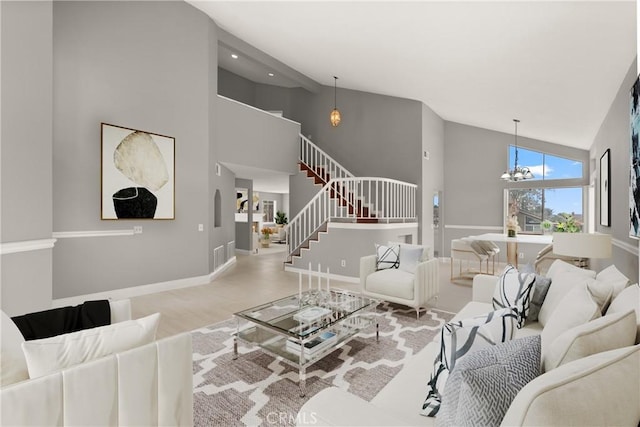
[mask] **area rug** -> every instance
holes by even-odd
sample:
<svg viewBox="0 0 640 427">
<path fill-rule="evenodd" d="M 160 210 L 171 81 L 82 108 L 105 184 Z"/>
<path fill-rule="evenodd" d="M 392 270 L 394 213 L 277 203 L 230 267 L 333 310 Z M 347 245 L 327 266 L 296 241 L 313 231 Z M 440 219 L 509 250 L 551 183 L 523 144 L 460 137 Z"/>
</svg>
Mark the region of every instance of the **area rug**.
<svg viewBox="0 0 640 427">
<path fill-rule="evenodd" d="M 193 331 L 194 426 L 281 426 L 295 425 L 297 413 L 302 405 L 315 394 L 328 387 L 338 387 L 369 401 L 401 370 L 408 358 L 422 349 L 435 337 L 444 323 L 452 318 L 454 314 L 434 309 L 429 310 L 416 319 L 415 310 L 389 303 L 383 303 L 377 307 L 380 337 L 377 343 L 375 336 L 375 325 L 363 331 L 350 341 L 308 368 L 306 379 L 306 397 L 300 397 L 298 382 L 298 372 L 296 368 L 253 347 L 238 343 L 239 357 L 233 361 L 233 339 L 231 335 L 236 329 L 236 320 L 232 319 Z"/>
</svg>

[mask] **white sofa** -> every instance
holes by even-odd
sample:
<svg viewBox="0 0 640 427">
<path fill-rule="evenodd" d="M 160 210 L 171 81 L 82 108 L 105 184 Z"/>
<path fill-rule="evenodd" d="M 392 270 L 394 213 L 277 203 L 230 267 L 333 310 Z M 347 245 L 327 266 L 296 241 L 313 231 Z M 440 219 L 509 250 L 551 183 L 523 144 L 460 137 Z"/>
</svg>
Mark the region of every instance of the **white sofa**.
<svg viewBox="0 0 640 427">
<path fill-rule="evenodd" d="M 1 414 L 1 425 L 6 426 L 118 425 L 193 425 L 192 366 L 191 334 L 186 333 L 159 340 L 137 347 L 105 356 L 41 376 L 5 385 L 0 390 Z M 14 359 L 13 366 L 7 365 L 9 357 L 15 357 L 15 352 L 9 356 L 8 336 L 17 333 L 21 339 L 19 331 L 3 313 L 2 336 L 3 368 L 8 370 L 18 364 Z M 124 325 L 131 317 L 129 300 L 122 300 L 110 304 L 112 326 Z"/>
<path fill-rule="evenodd" d="M 414 273 L 410 272 L 413 268 L 408 269 L 396 268 L 376 270 L 377 255 L 364 256 L 360 260 L 360 281 L 362 294 L 373 298 L 405 305 L 414 308 L 418 317 L 421 308 L 426 308 L 427 302 L 437 297 L 439 292 L 439 261 L 435 258 L 429 259 L 429 248 L 416 245 L 400 244 L 400 265 L 402 266 L 403 247 L 422 248 L 424 254 L 416 263 Z"/>
<path fill-rule="evenodd" d="M 620 296 L 628 301 L 630 293 L 636 301 L 616 305 L 635 305 L 637 335 L 635 345 L 588 356 L 565 364 L 540 375 L 521 390 L 511 404 L 501 425 L 628 425 L 637 426 L 640 420 L 640 327 L 640 292 L 636 283 L 632 291 Z M 429 388 L 428 384 L 434 361 L 440 347 L 437 339 L 411 358 L 401 371 L 369 402 L 336 387 L 330 387 L 320 392 L 303 405 L 297 416 L 298 425 L 371 426 L 404 426 L 435 425 L 435 418 L 426 417 L 419 414 Z M 492 300 L 498 279 L 494 276 L 479 275 L 474 278 L 472 300 L 452 320 L 460 320 L 493 311 Z M 517 330 L 516 338 L 541 333 L 544 329 L 538 321 Z M 545 344 L 543 334 L 543 353 Z"/>
</svg>

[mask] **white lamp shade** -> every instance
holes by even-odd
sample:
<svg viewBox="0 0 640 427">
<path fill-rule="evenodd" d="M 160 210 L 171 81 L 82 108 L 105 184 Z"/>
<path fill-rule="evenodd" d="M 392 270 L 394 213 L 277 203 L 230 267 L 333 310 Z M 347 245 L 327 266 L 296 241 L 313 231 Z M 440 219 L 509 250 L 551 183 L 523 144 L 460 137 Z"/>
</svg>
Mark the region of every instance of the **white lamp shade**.
<svg viewBox="0 0 640 427">
<path fill-rule="evenodd" d="M 599 233 L 553 233 L 553 252 L 558 255 L 569 256 L 579 258 L 610 258 L 612 254 L 612 250 L 611 235 Z"/>
</svg>

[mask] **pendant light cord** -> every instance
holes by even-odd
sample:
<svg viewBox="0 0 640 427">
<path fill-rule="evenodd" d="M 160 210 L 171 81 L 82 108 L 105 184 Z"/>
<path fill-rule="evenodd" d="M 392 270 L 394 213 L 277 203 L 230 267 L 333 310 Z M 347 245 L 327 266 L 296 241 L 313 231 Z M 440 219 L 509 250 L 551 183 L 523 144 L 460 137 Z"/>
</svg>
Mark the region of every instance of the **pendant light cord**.
<svg viewBox="0 0 640 427">
<path fill-rule="evenodd" d="M 337 89 L 337 79 L 338 79 L 335 75 L 334 77 L 334 109 L 338 108 L 337 107 L 337 97 L 336 93 Z"/>
<path fill-rule="evenodd" d="M 513 120 L 515 124 L 515 160 L 514 171 L 518 170 L 517 169 L 518 163 L 518 154 L 517 135 L 517 125 L 520 120 L 516 119 L 513 119 Z"/>
</svg>

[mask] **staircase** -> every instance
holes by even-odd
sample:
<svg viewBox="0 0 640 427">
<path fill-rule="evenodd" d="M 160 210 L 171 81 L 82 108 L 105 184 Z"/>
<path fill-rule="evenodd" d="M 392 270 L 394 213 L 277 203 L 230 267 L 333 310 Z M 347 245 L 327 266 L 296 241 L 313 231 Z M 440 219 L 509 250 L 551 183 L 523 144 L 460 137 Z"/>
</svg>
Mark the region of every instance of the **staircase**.
<svg viewBox="0 0 640 427">
<path fill-rule="evenodd" d="M 371 223 L 416 222 L 416 185 L 386 178 L 368 177 L 356 177 L 304 136 L 300 135 L 300 170 L 306 172 L 307 176 L 323 187 L 289 223 L 287 263 L 291 264 L 294 257 L 300 257 L 302 249 L 308 249 L 311 241 L 318 241 L 320 233 L 327 232 L 329 222 Z"/>
</svg>

